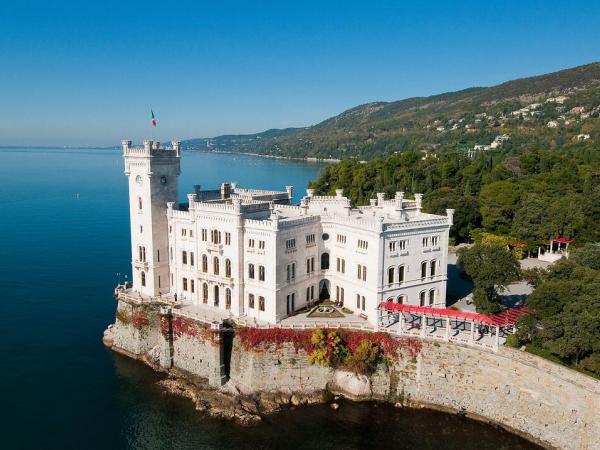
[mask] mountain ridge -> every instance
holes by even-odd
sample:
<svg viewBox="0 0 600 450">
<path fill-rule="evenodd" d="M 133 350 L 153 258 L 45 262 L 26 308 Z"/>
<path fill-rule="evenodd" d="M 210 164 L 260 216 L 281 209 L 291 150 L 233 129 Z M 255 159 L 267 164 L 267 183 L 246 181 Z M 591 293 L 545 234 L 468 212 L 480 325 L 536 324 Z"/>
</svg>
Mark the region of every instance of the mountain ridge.
<svg viewBox="0 0 600 450">
<path fill-rule="evenodd" d="M 367 159 L 383 156 L 408 149 L 436 151 L 436 146 L 451 148 L 472 144 L 493 134 L 493 130 L 473 128 L 471 138 L 466 140 L 456 133 L 455 139 L 442 139 L 430 130 L 432 124 L 464 119 L 477 114 L 493 114 L 497 117 L 503 117 L 513 109 L 537 101 L 543 101 L 549 97 L 560 95 L 576 97 L 583 91 L 594 90 L 593 96 L 600 104 L 600 92 L 596 92 L 600 82 L 600 62 L 596 62 L 550 73 L 511 80 L 489 87 L 471 87 L 460 90 L 427 96 L 412 97 L 394 101 L 375 101 L 356 106 L 308 127 L 275 128 L 252 134 L 230 134 L 209 138 L 199 138 L 182 141 L 185 149 L 209 150 L 263 154 L 273 156 L 330 158 L 355 157 Z M 517 124 L 503 122 L 497 128 L 498 134 L 504 128 L 517 128 Z"/>
</svg>

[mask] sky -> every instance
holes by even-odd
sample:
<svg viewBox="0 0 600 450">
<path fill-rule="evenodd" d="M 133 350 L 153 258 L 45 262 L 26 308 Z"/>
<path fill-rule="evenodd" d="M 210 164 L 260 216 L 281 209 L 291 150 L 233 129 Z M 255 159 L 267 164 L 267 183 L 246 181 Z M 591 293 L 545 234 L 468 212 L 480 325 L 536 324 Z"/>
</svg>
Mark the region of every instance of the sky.
<svg viewBox="0 0 600 450">
<path fill-rule="evenodd" d="M 60 1 L 2 0 L 0 6 L 0 145 L 47 146 L 113 146 L 125 137 L 138 142 L 151 136 L 150 109 L 154 110 L 159 124 L 153 136 L 164 141 L 233 133 L 252 133 L 274 128 L 309 126 L 359 104 L 435 94 L 475 86 L 489 86 L 511 79 L 545 73 L 600 60 L 600 1 L 416 1 L 226 1 Z"/>
</svg>

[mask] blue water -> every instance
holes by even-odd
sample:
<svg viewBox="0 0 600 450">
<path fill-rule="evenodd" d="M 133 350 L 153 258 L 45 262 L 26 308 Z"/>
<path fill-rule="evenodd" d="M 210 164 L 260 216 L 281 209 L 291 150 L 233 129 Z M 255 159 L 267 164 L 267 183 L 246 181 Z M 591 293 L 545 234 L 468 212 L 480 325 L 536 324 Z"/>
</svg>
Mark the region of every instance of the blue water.
<svg viewBox="0 0 600 450">
<path fill-rule="evenodd" d="M 0 381 L 2 400 L 0 410 L 0 447 L 9 449 L 182 448 L 272 448 L 289 446 L 290 441 L 303 448 L 364 448 L 378 443 L 403 448 L 449 448 L 535 448 L 523 440 L 482 424 L 434 412 L 397 410 L 383 406 L 344 404 L 338 414 L 325 407 L 307 408 L 279 415 L 259 427 L 244 429 L 233 424 L 200 417 L 187 401 L 162 395 L 153 384 L 158 376 L 141 364 L 105 350 L 101 343 L 102 330 L 114 319 L 115 303 L 111 295 L 118 273 L 128 273 L 130 261 L 127 183 L 119 151 L 98 149 L 5 149 L 0 149 Z M 317 177 L 322 165 L 224 154 L 188 153 L 183 156 L 179 191 L 182 202 L 195 183 L 213 189 L 222 181 L 236 181 L 242 186 L 279 189 L 290 183 L 296 187 L 295 201 L 302 196 L 308 180 Z"/>
</svg>

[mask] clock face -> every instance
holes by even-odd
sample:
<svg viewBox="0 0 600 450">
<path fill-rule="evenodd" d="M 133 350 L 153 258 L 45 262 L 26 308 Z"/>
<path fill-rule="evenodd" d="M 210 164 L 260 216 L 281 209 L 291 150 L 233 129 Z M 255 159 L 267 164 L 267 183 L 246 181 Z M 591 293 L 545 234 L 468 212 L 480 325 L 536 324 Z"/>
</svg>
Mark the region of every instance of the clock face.
<svg viewBox="0 0 600 450">
<path fill-rule="evenodd" d="M 167 182 L 167 178 L 164 176 L 162 176 L 160 180 L 161 184 L 165 185 Z"/>
<path fill-rule="evenodd" d="M 138 175 L 136 178 L 136 182 L 139 184 L 141 184 L 143 180 L 142 179 L 141 175 Z"/>
</svg>

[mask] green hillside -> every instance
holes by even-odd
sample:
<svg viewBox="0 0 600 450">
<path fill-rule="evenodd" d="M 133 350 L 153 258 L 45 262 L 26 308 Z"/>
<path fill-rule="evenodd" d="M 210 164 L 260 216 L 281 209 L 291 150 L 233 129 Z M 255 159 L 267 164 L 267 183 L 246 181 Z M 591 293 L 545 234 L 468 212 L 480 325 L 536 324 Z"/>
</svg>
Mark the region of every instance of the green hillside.
<svg viewBox="0 0 600 450">
<path fill-rule="evenodd" d="M 577 135 L 590 134 L 590 141 L 597 142 L 600 138 L 600 63 L 594 63 L 549 74 L 510 81 L 493 87 L 478 87 L 427 97 L 418 97 L 392 102 L 377 102 L 358 106 L 313 126 L 303 128 L 275 129 L 252 135 L 227 135 L 209 139 L 195 139 L 184 142 L 184 148 L 193 149 L 255 153 L 279 156 L 333 158 L 356 157 L 360 159 L 369 159 L 407 150 L 437 152 L 454 149 L 467 150 L 478 144 L 489 145 L 497 135 L 507 134 L 511 139 L 503 144 L 504 151 L 517 147 L 521 149 L 538 147 L 555 148 L 572 145 L 586 145 L 590 143 L 577 142 Z M 532 104 L 540 104 L 519 114 L 515 112 Z M 562 103 L 550 100 L 561 96 L 566 98 Z M 583 112 L 571 112 L 574 107 L 583 107 Z M 557 122 L 554 128 L 547 127 L 550 121 Z"/>
</svg>

